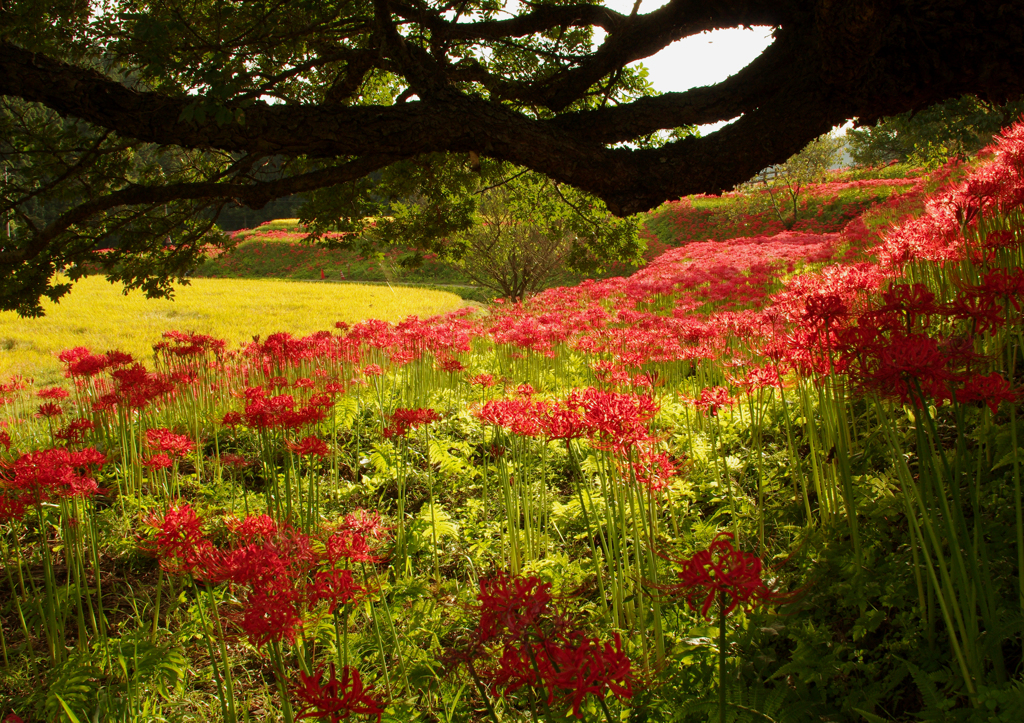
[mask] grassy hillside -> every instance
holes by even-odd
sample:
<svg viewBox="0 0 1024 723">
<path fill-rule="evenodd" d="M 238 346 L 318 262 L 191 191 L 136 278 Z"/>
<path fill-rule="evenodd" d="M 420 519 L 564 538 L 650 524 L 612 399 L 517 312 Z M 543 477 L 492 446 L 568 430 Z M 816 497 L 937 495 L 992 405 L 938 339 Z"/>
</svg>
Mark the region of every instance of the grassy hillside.
<svg viewBox="0 0 1024 723">
<path fill-rule="evenodd" d="M 419 268 L 406 268 L 401 261 L 411 253 L 408 249 L 394 249 L 376 256 L 365 256 L 355 251 L 343 249 L 329 249 L 304 243 L 306 235 L 295 219 L 279 219 L 252 229 L 242 229 L 233 235 L 240 243 L 233 251 L 209 258 L 195 273 L 201 277 L 224 278 L 283 278 L 303 280 L 357 281 L 448 284 L 469 284 L 468 280 L 455 269 L 438 261 L 435 255 L 428 254 Z"/>
<path fill-rule="evenodd" d="M 401 262 L 410 255 L 410 249 L 395 249 L 372 257 L 348 250 L 322 248 L 304 243 L 305 234 L 296 219 L 280 219 L 234 233 L 239 245 L 234 251 L 208 259 L 196 272 L 196 276 L 218 278 L 274 278 L 403 284 L 452 285 L 452 290 L 465 298 L 484 299 L 486 290 L 473 290 L 472 283 L 453 267 L 429 253 L 419 267 L 409 268 Z M 722 241 L 738 237 L 771 236 L 786 229 L 778 216 L 765 189 L 751 185 L 718 197 L 695 195 L 667 203 L 647 215 L 644 232 L 648 246 L 646 259 L 653 259 L 668 249 L 706 240 Z M 881 168 L 837 171 L 827 183 L 811 185 L 800 194 L 796 221 L 789 230 L 806 233 L 838 233 L 870 209 L 892 206 L 921 198 L 926 180 L 920 170 L 903 165 L 893 165 Z M 636 269 L 618 264 L 607 275 L 627 275 Z"/>
<path fill-rule="evenodd" d="M 646 223 L 648 238 L 648 259 L 655 258 L 667 249 L 699 241 L 723 241 L 739 237 L 771 236 L 786 230 L 784 222 L 773 206 L 771 196 L 764 187 L 753 184 L 736 191 L 717 196 L 695 195 L 665 204 L 649 214 Z M 875 169 L 855 169 L 836 172 L 828 182 L 809 186 L 798 194 L 797 213 L 789 231 L 818 234 L 839 232 L 871 209 L 911 197 L 920 199 L 926 179 L 919 170 L 901 164 Z M 783 208 L 783 217 L 789 221 L 791 208 Z M 776 193 L 780 206 L 788 200 Z"/>
</svg>

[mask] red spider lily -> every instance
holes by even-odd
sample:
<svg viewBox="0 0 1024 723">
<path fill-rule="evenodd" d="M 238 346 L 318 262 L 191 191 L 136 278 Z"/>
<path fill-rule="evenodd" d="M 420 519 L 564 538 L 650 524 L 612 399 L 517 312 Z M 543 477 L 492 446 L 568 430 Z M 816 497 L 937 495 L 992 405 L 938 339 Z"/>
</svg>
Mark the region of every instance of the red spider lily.
<svg viewBox="0 0 1024 723">
<path fill-rule="evenodd" d="M 63 408 L 58 404 L 51 402 L 50 402 L 39 405 L 35 416 L 38 418 L 50 418 L 63 415 Z"/>
<path fill-rule="evenodd" d="M 142 465 L 149 469 L 154 470 L 171 468 L 175 462 L 165 453 L 158 453 L 143 461 Z"/>
<path fill-rule="evenodd" d="M 818 296 L 808 297 L 805 301 L 805 309 L 802 319 L 813 327 L 830 328 L 848 315 L 849 308 L 840 294 L 834 293 L 829 293 Z"/>
<path fill-rule="evenodd" d="M 588 424 L 600 438 L 600 442 L 614 449 L 625 450 L 650 437 L 647 426 L 658 410 L 658 406 L 651 397 L 646 395 L 622 394 L 589 388 L 579 398 Z"/>
<path fill-rule="evenodd" d="M 338 606 L 360 599 L 366 591 L 364 587 L 356 583 L 349 569 L 317 572 L 307 592 L 310 605 L 315 605 L 323 601 L 328 601 L 328 613 L 332 614 Z"/>
<path fill-rule="evenodd" d="M 258 649 L 268 642 L 294 641 L 302 626 L 302 619 L 297 606 L 301 599 L 294 588 L 291 580 L 286 577 L 272 579 L 256 587 L 245 601 L 245 609 L 238 624 Z"/>
<path fill-rule="evenodd" d="M 948 360 L 940 348 L 937 339 L 919 334 L 908 335 L 892 334 L 888 339 L 866 353 L 860 361 L 861 370 L 853 377 L 867 388 L 873 389 L 886 396 L 896 394 L 902 403 L 917 406 L 922 402 L 912 392 L 916 386 L 925 397 L 933 398 L 938 405 L 949 397 L 947 382 L 954 376 L 947 367 Z"/>
<path fill-rule="evenodd" d="M 981 402 L 986 403 L 994 416 L 998 411 L 999 404 L 1004 401 L 1014 404 L 1020 395 L 1012 389 L 1010 383 L 997 372 L 986 376 L 975 376 L 969 379 L 955 394 L 957 402 L 964 404 L 975 402 Z"/>
<path fill-rule="evenodd" d="M 164 375 L 150 372 L 141 364 L 136 364 L 130 367 L 111 371 L 110 376 L 115 381 L 116 391 L 116 403 L 131 409 L 143 409 L 153 401 L 174 392 L 177 387 L 170 378 Z"/>
<path fill-rule="evenodd" d="M 36 395 L 36 396 L 43 399 L 58 401 L 68 398 L 70 394 L 67 390 L 61 387 L 49 387 L 39 390 Z"/>
<path fill-rule="evenodd" d="M 317 408 L 330 409 L 334 403 L 331 395 L 327 393 L 317 394 L 310 397 L 306 405 L 311 408 Z"/>
<path fill-rule="evenodd" d="M 271 540 L 265 540 L 257 544 L 247 544 L 237 549 L 210 555 L 203 573 L 203 578 L 213 583 L 227 581 L 240 585 L 251 585 L 255 588 L 271 581 L 290 578 L 287 564 Z"/>
<path fill-rule="evenodd" d="M 9 379 L 9 381 L 0 383 L 0 395 L 5 395 L 26 389 L 27 385 L 23 379 L 19 376 L 14 376 Z"/>
<path fill-rule="evenodd" d="M 893 284 L 882 293 L 884 304 L 873 311 L 877 314 L 897 313 L 905 317 L 908 328 L 913 328 L 920 322 L 927 324 L 932 315 L 939 313 L 940 305 L 936 303 L 934 294 L 923 284 Z"/>
<path fill-rule="evenodd" d="M 485 388 L 494 386 L 496 382 L 494 376 L 490 374 L 478 374 L 470 379 L 470 383 L 474 385 L 478 385 Z"/>
<path fill-rule="evenodd" d="M 323 458 L 330 454 L 330 449 L 326 442 L 314 436 L 308 436 L 297 443 L 289 441 L 285 443 L 291 451 L 301 456 L 316 456 Z"/>
<path fill-rule="evenodd" d="M 540 410 L 540 424 L 543 435 L 550 440 L 563 440 L 584 438 L 595 431 L 588 422 L 579 406 L 573 404 L 571 399 Z"/>
<path fill-rule="evenodd" d="M 672 593 L 682 595 L 692 609 L 706 618 L 715 601 L 720 598 L 724 607 L 723 614 L 728 615 L 737 607 L 772 599 L 776 595 L 762 582 L 762 561 L 755 555 L 737 550 L 732 545 L 733 534 L 724 532 L 718 534 L 707 548 L 680 562 L 682 569 L 678 574 L 678 582 L 663 588 Z"/>
<path fill-rule="evenodd" d="M 176 357 L 189 357 L 202 356 L 208 353 L 220 356 L 226 347 L 226 342 L 213 337 L 192 332 L 183 332 L 172 330 L 163 332 L 162 336 L 165 340 L 154 345 L 154 351 L 163 351 Z"/>
<path fill-rule="evenodd" d="M 238 468 L 243 468 L 249 466 L 251 463 L 244 456 L 232 453 L 225 453 L 220 456 L 220 461 L 222 465 Z"/>
<path fill-rule="evenodd" d="M 758 366 L 748 370 L 746 374 L 742 379 L 732 380 L 738 385 L 749 391 L 752 391 L 769 387 L 782 388 L 783 384 L 779 369 L 775 366 Z"/>
<path fill-rule="evenodd" d="M 510 398 L 489 401 L 474 411 L 474 415 L 482 421 L 504 428 L 514 434 L 522 436 L 537 436 L 541 430 L 540 417 L 547 407 L 542 403 L 533 401 L 528 398 Z"/>
<path fill-rule="evenodd" d="M 981 334 L 995 334 L 1005 323 L 1002 307 L 993 295 L 985 293 L 980 295 L 966 294 L 955 299 L 948 309 L 951 316 L 972 322 L 975 332 Z"/>
<path fill-rule="evenodd" d="M 717 415 L 718 410 L 723 407 L 732 405 L 735 400 L 731 398 L 727 389 L 723 387 L 709 387 L 702 389 L 699 398 L 694 401 L 696 408 L 712 416 Z"/>
<path fill-rule="evenodd" d="M 243 419 L 241 413 L 234 411 L 224 413 L 221 423 L 226 426 L 236 426 L 242 423 Z"/>
<path fill-rule="evenodd" d="M 987 234 L 983 242 L 986 246 L 998 248 L 1006 248 L 1016 245 L 1016 240 L 1014 232 L 1009 230 L 992 231 Z"/>
<path fill-rule="evenodd" d="M 268 429 L 283 425 L 287 417 L 294 410 L 294 398 L 290 395 L 280 395 L 269 398 L 265 397 L 266 391 L 260 388 L 244 390 L 248 399 L 243 416 L 245 422 L 248 426 L 258 429 Z M 259 395 L 249 393 L 259 391 Z"/>
<path fill-rule="evenodd" d="M 95 424 L 91 421 L 87 419 L 78 419 L 69 423 L 54 434 L 57 439 L 61 439 L 69 443 L 74 444 L 80 443 L 84 440 L 86 432 L 95 429 Z"/>
<path fill-rule="evenodd" d="M 677 475 L 678 471 L 675 461 L 666 453 L 655 453 L 649 450 L 642 449 L 640 455 L 638 464 L 633 467 L 637 483 L 654 493 L 660 492 L 670 486 L 673 478 Z"/>
<path fill-rule="evenodd" d="M 242 520 L 238 520 L 229 522 L 229 527 L 245 545 L 258 541 L 262 542 L 272 538 L 279 530 L 277 523 L 266 514 L 248 516 Z"/>
<path fill-rule="evenodd" d="M 609 690 L 621 699 L 632 698 L 632 675 L 630 661 L 623 651 L 620 637 L 616 632 L 613 645 L 609 642 L 601 644 L 597 639 L 574 633 L 563 640 L 544 640 L 520 647 L 506 646 L 494 677 L 497 685 L 507 693 L 525 686 L 547 691 L 547 705 L 555 703 L 556 690 L 571 699 L 573 716 L 582 719 L 581 706 L 584 698 L 590 693 L 603 699 Z"/>
<path fill-rule="evenodd" d="M 376 377 L 384 375 L 384 369 L 380 365 L 374 364 L 369 364 L 362 369 L 364 375 L 370 377 Z"/>
<path fill-rule="evenodd" d="M 106 464 L 106 456 L 91 447 L 83 450 L 73 451 L 63 448 L 55 448 L 26 453 L 17 458 L 10 466 L 13 476 L 8 483 L 10 487 L 23 491 L 37 504 L 55 497 L 85 497 L 95 495 L 99 489 L 94 479 L 80 472 L 95 468 L 100 468 Z"/>
<path fill-rule="evenodd" d="M 153 550 L 160 558 L 174 558 L 189 559 L 193 557 L 204 538 L 202 529 L 203 521 L 189 504 L 172 507 L 161 517 L 154 515 L 147 520 L 148 524 L 157 529 L 154 542 Z"/>
<path fill-rule="evenodd" d="M 442 418 L 432 409 L 426 408 L 413 409 L 397 408 L 391 416 L 391 423 L 383 430 L 383 436 L 387 438 L 398 436 L 405 436 L 409 430 L 424 425 L 438 421 Z"/>
<path fill-rule="evenodd" d="M 334 565 L 343 558 L 356 562 L 378 563 L 381 559 L 370 547 L 365 536 L 352 530 L 342 530 L 328 537 L 326 544 L 328 558 Z"/>
<path fill-rule="evenodd" d="M 58 359 L 65 364 L 65 376 L 70 377 L 90 377 L 100 373 L 108 366 L 108 358 L 104 355 L 93 355 L 87 348 L 81 347 L 72 348 L 58 353 Z"/>
<path fill-rule="evenodd" d="M 552 599 L 550 591 L 552 585 L 532 576 L 521 578 L 500 573 L 492 577 L 480 579 L 480 591 L 477 597 L 481 604 L 477 638 L 483 643 L 504 635 L 514 639 L 532 628 L 548 611 L 548 606 Z"/>
<path fill-rule="evenodd" d="M 1016 268 L 1011 270 L 1001 269 L 994 270 L 986 274 L 981 285 L 970 289 L 974 293 L 999 299 L 1013 305 L 1014 309 L 1019 312 L 1023 309 L 1021 300 L 1024 296 L 1024 269 Z"/>
<path fill-rule="evenodd" d="M 0 430 L 0 443 L 4 446 L 6 450 L 10 450 L 11 444 L 12 446 L 12 441 L 9 435 L 6 431 Z"/>
<path fill-rule="evenodd" d="M 442 358 L 438 361 L 437 368 L 441 371 L 456 373 L 464 371 L 465 369 L 464 365 L 457 359 L 453 357 L 445 357 L 447 358 Z"/>
<path fill-rule="evenodd" d="M 345 516 L 342 526 L 364 536 L 368 536 L 380 540 L 387 538 L 390 528 L 384 525 L 381 516 L 377 513 L 371 513 L 362 509 L 356 511 Z"/>
<path fill-rule="evenodd" d="M 154 428 L 146 431 L 146 439 L 149 446 L 157 452 L 164 452 L 177 457 L 183 457 L 195 449 L 195 443 L 186 436 L 175 433 L 165 428 Z"/>
<path fill-rule="evenodd" d="M 335 723 L 348 718 L 353 714 L 360 715 L 376 716 L 379 723 L 384 711 L 383 704 L 374 697 L 374 689 L 364 686 L 357 669 L 349 666 L 342 667 L 340 680 L 336 674 L 335 666 L 332 662 L 325 680 L 326 669 L 322 667 L 315 670 L 313 675 L 306 675 L 303 671 L 299 673 L 300 683 L 291 690 L 293 695 L 299 703 L 297 720 L 315 718 Z"/>
<path fill-rule="evenodd" d="M 17 520 L 23 517 L 25 510 L 25 505 L 22 499 L 14 497 L 0 496 L 0 524 L 13 520 Z"/>
<path fill-rule="evenodd" d="M 345 385 L 340 382 L 329 382 L 324 385 L 324 392 L 330 395 L 344 394 L 345 390 Z"/>
</svg>

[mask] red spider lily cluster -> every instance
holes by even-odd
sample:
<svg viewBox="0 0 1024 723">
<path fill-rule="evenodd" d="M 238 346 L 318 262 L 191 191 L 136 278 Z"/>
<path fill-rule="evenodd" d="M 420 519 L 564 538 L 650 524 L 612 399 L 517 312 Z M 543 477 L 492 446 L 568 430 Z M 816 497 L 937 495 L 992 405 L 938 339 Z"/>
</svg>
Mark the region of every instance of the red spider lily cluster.
<svg viewBox="0 0 1024 723">
<path fill-rule="evenodd" d="M 337 675 L 334 664 L 330 663 L 329 670 L 320 667 L 312 676 L 299 671 L 299 682 L 291 691 L 293 696 L 299 703 L 297 720 L 312 718 L 337 723 L 354 715 L 375 716 L 380 721 L 384 710 L 380 701 L 375 697 L 372 689 L 365 686 L 362 681 L 358 670 L 350 666 L 343 667 L 340 679 Z"/>
<path fill-rule="evenodd" d="M 778 595 L 765 584 L 762 578 L 762 562 L 757 556 L 733 548 L 733 533 L 719 533 L 707 548 L 696 553 L 691 557 L 677 562 L 682 569 L 677 573 L 677 583 L 663 586 L 662 590 L 684 598 L 690 607 L 706 618 L 717 600 L 722 607 L 721 614 L 727 616 L 738 607 L 747 607 L 778 599 Z"/>
<path fill-rule="evenodd" d="M 470 649 L 462 658 L 493 687 L 504 696 L 526 687 L 536 691 L 548 705 L 571 704 L 574 717 L 582 718 L 581 706 L 589 694 L 602 700 L 610 693 L 624 700 L 632 697 L 632 669 L 617 633 L 611 641 L 602 641 L 572 627 L 572 620 L 554 607 L 550 584 L 532 576 L 514 577 L 501 573 L 480 581 L 480 616 Z"/>
<path fill-rule="evenodd" d="M 417 409 L 397 408 L 391 415 L 390 424 L 384 428 L 383 433 L 384 438 L 403 437 L 411 430 L 440 420 L 440 416 L 432 409 L 423 408 Z"/>
<path fill-rule="evenodd" d="M 150 448 L 158 452 L 166 453 L 179 458 L 184 457 L 195 449 L 195 443 L 185 435 L 175 433 L 165 428 L 154 428 L 146 431 L 146 441 Z"/>
<path fill-rule="evenodd" d="M 13 511 L 23 509 L 25 505 L 38 505 L 55 500 L 73 498 L 89 498 L 100 491 L 93 474 L 107 463 L 107 457 L 93 447 L 80 450 L 70 450 L 63 448 L 56 448 L 24 453 L 0 469 L 0 482 L 15 497 L 14 501 L 8 499 L 6 503 L 8 514 L 13 516 Z"/>
<path fill-rule="evenodd" d="M 557 440 L 589 438 L 610 448 L 625 450 L 640 442 L 652 439 L 647 425 L 658 411 L 657 403 L 649 396 L 640 394 L 624 394 L 589 388 L 571 392 L 567 399 L 550 402 L 521 397 L 489 401 L 473 412 L 480 420 L 503 428 L 516 435 Z"/>
<path fill-rule="evenodd" d="M 215 544 L 204 531 L 205 523 L 189 505 L 180 505 L 149 519 L 155 537 L 149 547 L 168 571 L 211 584 L 228 583 L 241 603 L 241 610 L 227 614 L 257 648 L 272 642 L 294 641 L 301 632 L 305 620 L 315 618 L 319 609 L 331 615 L 338 607 L 357 601 L 367 594 L 367 587 L 357 581 L 350 567 L 352 563 L 377 563 L 380 559 L 378 549 L 384 538 L 384 528 L 378 517 L 365 514 L 347 516 L 334 532 L 319 538 L 304 534 L 265 515 L 228 520 L 229 538 Z"/>
<path fill-rule="evenodd" d="M 287 441 L 286 444 L 291 451 L 297 455 L 304 456 L 324 458 L 330 454 L 330 449 L 327 443 L 318 437 L 310 435 L 296 442 Z"/>
</svg>

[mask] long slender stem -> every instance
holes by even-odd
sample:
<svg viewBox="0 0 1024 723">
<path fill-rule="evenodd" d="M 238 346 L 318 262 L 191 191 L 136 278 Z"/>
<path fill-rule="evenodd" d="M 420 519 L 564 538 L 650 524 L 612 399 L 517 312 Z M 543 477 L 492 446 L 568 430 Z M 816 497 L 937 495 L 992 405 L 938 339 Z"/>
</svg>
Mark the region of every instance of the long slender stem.
<svg viewBox="0 0 1024 723">
<path fill-rule="evenodd" d="M 726 624 L 726 593 L 720 590 L 719 595 L 719 698 L 719 723 L 725 723 L 726 717 L 726 650 L 726 635 L 727 631 Z"/>
</svg>

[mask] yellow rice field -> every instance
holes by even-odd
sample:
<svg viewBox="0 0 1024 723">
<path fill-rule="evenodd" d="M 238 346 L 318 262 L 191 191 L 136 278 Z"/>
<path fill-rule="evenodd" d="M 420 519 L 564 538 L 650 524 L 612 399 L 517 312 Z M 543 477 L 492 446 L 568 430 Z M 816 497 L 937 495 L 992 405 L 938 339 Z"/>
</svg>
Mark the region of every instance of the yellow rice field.
<svg viewBox="0 0 1024 723">
<path fill-rule="evenodd" d="M 178 287 L 173 300 L 146 298 L 140 291 L 123 295 L 121 285 L 112 285 L 101 276 L 85 277 L 60 304 L 44 303 L 46 317 L 25 320 L 12 312 L 0 312 L 0 380 L 16 374 L 35 379 L 37 384 L 52 384 L 61 378 L 61 366 L 54 354 L 69 347 L 84 346 L 97 353 L 117 349 L 129 352 L 142 362 L 151 359 L 152 347 L 166 330 L 192 331 L 226 339 L 231 347 L 260 336 L 283 331 L 299 336 L 334 327 L 335 321 L 353 323 L 369 318 L 397 321 L 410 315 L 428 317 L 453 310 L 466 303 L 458 296 L 445 292 L 398 287 L 271 280 L 217 279 L 194 279 L 190 285 Z"/>
</svg>

